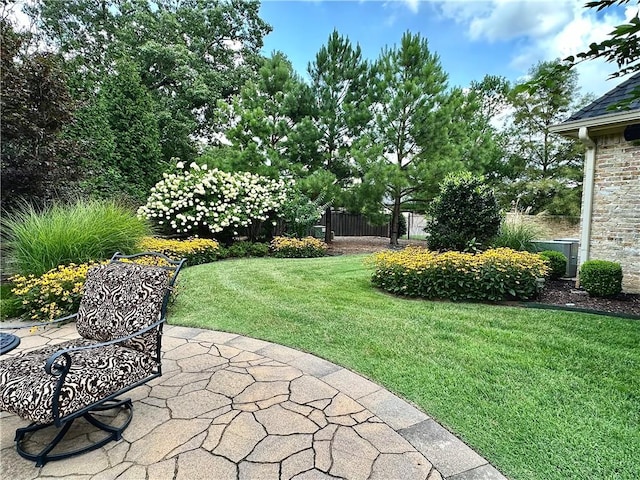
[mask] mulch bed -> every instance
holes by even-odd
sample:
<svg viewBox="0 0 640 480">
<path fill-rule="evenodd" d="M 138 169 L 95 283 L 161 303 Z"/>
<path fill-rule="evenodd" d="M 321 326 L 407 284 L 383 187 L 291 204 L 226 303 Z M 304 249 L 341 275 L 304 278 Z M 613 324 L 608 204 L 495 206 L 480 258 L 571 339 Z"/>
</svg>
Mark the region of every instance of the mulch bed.
<svg viewBox="0 0 640 480">
<path fill-rule="evenodd" d="M 632 315 L 637 316 L 640 320 L 640 294 L 628 294 L 622 293 L 614 297 L 608 298 L 604 298 L 590 297 L 587 292 L 575 287 L 575 281 L 568 279 L 556 280 L 546 282 L 545 288 L 540 297 L 536 302 L 542 304 L 590 310 L 615 314 L 628 315 Z"/>
<path fill-rule="evenodd" d="M 541 296 L 532 303 L 544 306 L 586 310 L 617 315 L 630 316 L 637 316 L 640 320 L 640 294 L 621 294 L 612 298 L 602 298 L 590 297 L 585 291 L 575 287 L 575 281 L 568 279 L 547 281 Z M 329 255 L 356 254 L 376 253 L 390 248 L 389 239 L 385 237 L 336 237 L 329 247 Z M 411 244 L 415 245 L 426 246 L 426 242 L 421 241 L 401 239 L 399 242 L 401 247 Z"/>
</svg>

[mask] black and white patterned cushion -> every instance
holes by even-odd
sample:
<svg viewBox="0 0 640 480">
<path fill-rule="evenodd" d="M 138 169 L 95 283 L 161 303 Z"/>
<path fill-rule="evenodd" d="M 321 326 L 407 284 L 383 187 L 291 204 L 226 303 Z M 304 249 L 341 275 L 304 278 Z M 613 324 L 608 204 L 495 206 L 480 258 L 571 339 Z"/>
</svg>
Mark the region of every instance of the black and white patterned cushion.
<svg viewBox="0 0 640 480">
<path fill-rule="evenodd" d="M 0 410 L 8 411 L 37 423 L 46 424 L 54 421 L 52 407 L 58 377 L 46 373 L 45 364 L 52 354 L 66 348 L 89 345 L 112 340 L 133 334 L 159 320 L 163 301 L 170 277 L 167 271 L 157 267 L 132 264 L 113 263 L 89 269 L 78 314 L 76 327 L 82 338 L 47 347 L 0 361 Z M 85 350 L 70 352 L 72 363 L 61 390 L 59 408 L 61 418 L 102 400 L 106 397 L 155 373 L 159 366 L 156 358 L 159 329 L 154 329 L 141 338 Z"/>
<path fill-rule="evenodd" d="M 158 366 L 154 358 L 136 350 L 114 344 L 93 349 L 71 352 L 72 366 L 66 377 L 60 396 L 60 417 L 73 413 L 100 400 L 113 393 L 152 374 Z M 0 361 L 0 410 L 11 412 L 37 423 L 46 424 L 53 422 L 52 403 L 58 377 L 47 374 L 44 368 L 47 359 L 55 352 L 68 347 L 89 345 L 96 342 L 84 339 L 76 339 L 23 354 L 17 357 L 9 358 Z"/>
<path fill-rule="evenodd" d="M 85 338 L 102 342 L 130 335 L 158 321 L 160 317 L 162 304 L 170 276 L 168 272 L 158 267 L 126 263 L 114 263 L 94 267 L 88 272 L 76 322 L 78 333 Z M 157 344 L 157 330 L 123 344 L 153 355 Z"/>
</svg>

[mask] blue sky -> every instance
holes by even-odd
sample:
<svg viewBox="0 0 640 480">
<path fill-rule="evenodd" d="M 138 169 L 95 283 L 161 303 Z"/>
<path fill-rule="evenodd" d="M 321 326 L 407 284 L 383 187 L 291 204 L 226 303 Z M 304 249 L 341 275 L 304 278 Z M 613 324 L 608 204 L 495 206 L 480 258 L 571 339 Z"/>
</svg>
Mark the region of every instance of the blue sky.
<svg viewBox="0 0 640 480">
<path fill-rule="evenodd" d="M 592 42 L 604 39 L 614 26 L 633 16 L 638 9 L 638 3 L 634 0 L 630 6 L 611 8 L 599 13 L 583 7 L 585 0 L 406 0 L 386 1 L 364 0 L 355 1 L 303 0 L 293 1 L 263 0 L 260 11 L 261 17 L 274 28 L 265 39 L 263 53 L 268 55 L 274 50 L 280 50 L 288 56 L 297 71 L 306 78 L 307 65 L 326 41 L 334 28 L 354 43 L 359 43 L 366 59 L 374 60 L 385 45 L 391 46 L 399 42 L 403 33 L 408 30 L 426 37 L 431 50 L 437 53 L 452 85 L 466 86 L 473 80 L 481 80 L 485 74 L 502 75 L 513 81 L 523 78 L 531 66 L 538 61 L 565 57 L 583 50 Z M 582 93 L 591 92 L 599 96 L 614 87 L 620 80 L 605 80 L 615 68 L 603 62 L 588 62 L 578 67 Z"/>
</svg>

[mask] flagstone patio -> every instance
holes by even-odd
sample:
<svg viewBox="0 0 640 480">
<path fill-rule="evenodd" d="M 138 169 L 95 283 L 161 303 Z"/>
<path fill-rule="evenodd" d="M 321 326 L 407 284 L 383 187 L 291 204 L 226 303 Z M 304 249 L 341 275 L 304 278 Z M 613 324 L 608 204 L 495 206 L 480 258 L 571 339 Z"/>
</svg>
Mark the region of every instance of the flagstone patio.
<svg viewBox="0 0 640 480">
<path fill-rule="evenodd" d="M 461 441 L 422 412 L 378 385 L 350 371 L 310 354 L 259 340 L 223 332 L 168 326 L 163 337 L 163 376 L 130 392 L 134 403 L 134 417 L 121 442 L 113 442 L 95 451 L 66 460 L 51 462 L 39 469 L 16 453 L 13 438 L 15 428 L 27 425 L 20 417 L 2 412 L 0 418 L 0 477 L 14 479 L 59 478 L 96 479 L 234 479 L 404 479 L 438 480 L 505 479 L 500 473 Z M 74 324 L 59 327 L 33 333 L 20 329 L 21 345 L 3 358 L 34 348 L 77 337 Z M 68 441 L 78 443 L 90 438 L 85 425 L 79 424 Z"/>
</svg>

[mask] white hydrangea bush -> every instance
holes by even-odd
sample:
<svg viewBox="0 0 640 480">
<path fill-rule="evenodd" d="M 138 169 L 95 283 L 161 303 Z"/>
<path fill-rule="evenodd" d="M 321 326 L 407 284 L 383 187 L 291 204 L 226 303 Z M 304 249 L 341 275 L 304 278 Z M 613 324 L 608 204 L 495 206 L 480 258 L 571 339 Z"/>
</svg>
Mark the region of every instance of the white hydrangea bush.
<svg viewBox="0 0 640 480">
<path fill-rule="evenodd" d="M 187 169 L 182 162 L 177 162 L 175 173 L 163 173 L 163 179 L 152 188 L 146 204 L 140 207 L 137 212 L 139 217 L 147 219 L 177 234 L 194 234 L 205 229 L 215 235 L 226 230 L 237 236 L 239 230 L 250 226 L 253 222 L 265 221 L 277 215 L 287 198 L 287 189 L 283 181 L 269 178 L 246 172 L 227 173 L 217 169 L 207 169 L 206 165 L 199 166 L 194 161 Z"/>
</svg>

